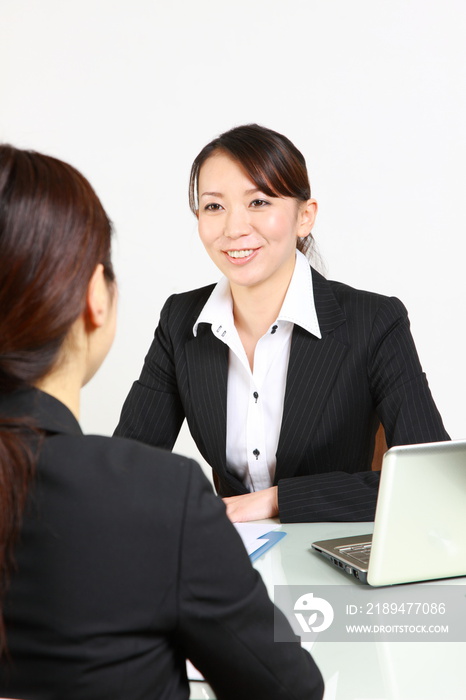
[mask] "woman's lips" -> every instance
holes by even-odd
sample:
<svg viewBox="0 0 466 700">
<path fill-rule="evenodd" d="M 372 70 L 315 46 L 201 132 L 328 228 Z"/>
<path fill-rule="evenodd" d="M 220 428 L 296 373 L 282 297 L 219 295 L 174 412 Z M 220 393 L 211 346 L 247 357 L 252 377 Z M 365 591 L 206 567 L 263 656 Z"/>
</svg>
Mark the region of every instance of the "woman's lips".
<svg viewBox="0 0 466 700">
<path fill-rule="evenodd" d="M 240 265 L 246 263 L 253 258 L 259 249 L 240 249 L 224 251 L 225 254 L 229 260 L 231 262 L 236 265 Z"/>
</svg>

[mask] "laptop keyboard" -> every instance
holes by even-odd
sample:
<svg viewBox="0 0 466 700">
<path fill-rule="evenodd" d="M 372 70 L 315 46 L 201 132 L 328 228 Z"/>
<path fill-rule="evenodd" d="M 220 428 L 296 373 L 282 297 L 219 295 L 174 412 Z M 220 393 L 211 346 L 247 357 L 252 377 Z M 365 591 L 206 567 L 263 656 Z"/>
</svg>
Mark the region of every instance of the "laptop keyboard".
<svg viewBox="0 0 466 700">
<path fill-rule="evenodd" d="M 371 550 L 371 543 L 364 543 L 355 545 L 340 547 L 338 549 L 341 554 L 349 555 L 360 562 L 364 564 L 368 564 Z"/>
</svg>

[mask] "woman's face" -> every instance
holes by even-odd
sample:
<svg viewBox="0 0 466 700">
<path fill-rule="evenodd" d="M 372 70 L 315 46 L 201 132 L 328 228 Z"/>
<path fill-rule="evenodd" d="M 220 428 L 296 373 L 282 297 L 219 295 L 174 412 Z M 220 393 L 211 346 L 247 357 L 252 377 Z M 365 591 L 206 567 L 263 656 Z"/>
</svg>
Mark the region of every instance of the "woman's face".
<svg viewBox="0 0 466 700">
<path fill-rule="evenodd" d="M 286 289 L 294 269 L 297 238 L 307 236 L 313 225 L 317 208 L 315 201 L 301 202 L 289 197 L 271 197 L 261 192 L 238 163 L 221 151 L 209 157 L 200 169 L 198 185 L 199 193 L 199 205 L 198 216 L 200 237 L 210 257 L 225 276 L 229 279 L 232 289 L 236 286 L 255 287 L 262 286 L 265 290 L 270 285 L 281 285 Z"/>
</svg>

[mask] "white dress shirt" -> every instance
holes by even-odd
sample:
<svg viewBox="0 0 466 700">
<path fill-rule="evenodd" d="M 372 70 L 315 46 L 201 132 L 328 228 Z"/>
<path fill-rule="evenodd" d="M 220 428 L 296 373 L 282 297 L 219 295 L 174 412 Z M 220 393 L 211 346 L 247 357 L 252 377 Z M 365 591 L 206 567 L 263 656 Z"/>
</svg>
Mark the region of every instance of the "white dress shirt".
<svg viewBox="0 0 466 700">
<path fill-rule="evenodd" d="M 226 458 L 228 470 L 238 476 L 250 492 L 270 487 L 273 483 L 276 464 L 276 454 L 281 426 L 286 385 L 286 380 L 293 328 L 296 323 L 315 336 L 321 338 L 314 300 L 311 271 L 306 257 L 297 250 L 295 268 L 280 312 L 276 320 L 259 340 L 255 348 L 253 368 L 252 372 L 245 351 L 234 324 L 232 300 L 228 278 L 223 277 L 215 287 L 192 329 L 195 336 L 199 323 L 209 323 L 214 335 L 229 347 L 229 365 L 227 391 Z"/>
</svg>

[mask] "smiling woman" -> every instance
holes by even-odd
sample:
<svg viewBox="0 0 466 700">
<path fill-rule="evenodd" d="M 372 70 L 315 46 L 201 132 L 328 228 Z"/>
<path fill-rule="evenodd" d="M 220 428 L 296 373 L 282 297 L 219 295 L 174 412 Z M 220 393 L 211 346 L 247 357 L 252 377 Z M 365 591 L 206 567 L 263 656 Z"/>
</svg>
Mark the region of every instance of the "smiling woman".
<svg viewBox="0 0 466 700">
<path fill-rule="evenodd" d="M 312 232 L 318 205 L 312 197 L 304 157 L 285 136 L 256 124 L 236 127 L 216 138 L 199 153 L 192 166 L 189 191 L 190 207 L 198 219 L 200 239 L 223 276 L 219 284 L 170 297 L 165 305 L 139 380 L 135 382 L 126 400 L 116 433 L 171 449 L 185 417 L 201 453 L 213 469 L 218 492 L 223 497 L 229 517 L 236 522 L 279 515 L 282 522 L 374 519 L 379 474 L 371 471 L 375 434 L 382 423 L 388 446 L 449 439 L 421 368 L 409 326 L 407 311 L 398 299 L 362 291 L 323 278 L 309 263 L 303 252 L 312 258 Z"/>
</svg>

